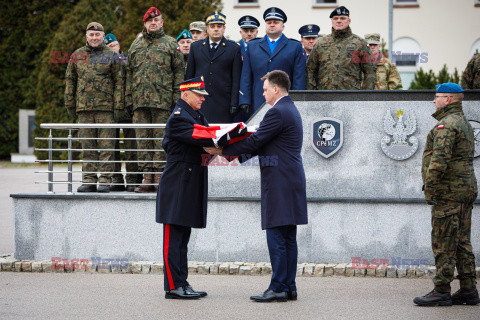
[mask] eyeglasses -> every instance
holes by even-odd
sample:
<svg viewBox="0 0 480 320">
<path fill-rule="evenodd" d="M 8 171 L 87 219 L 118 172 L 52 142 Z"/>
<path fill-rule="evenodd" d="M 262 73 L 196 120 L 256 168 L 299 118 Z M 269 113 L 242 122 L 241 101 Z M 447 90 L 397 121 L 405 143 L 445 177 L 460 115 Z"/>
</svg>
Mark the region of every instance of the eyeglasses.
<svg viewBox="0 0 480 320">
<path fill-rule="evenodd" d="M 442 97 L 454 97 L 452 96 L 447 96 L 449 95 L 445 96 L 439 96 L 435 95 L 434 99 L 436 99 Z"/>
</svg>

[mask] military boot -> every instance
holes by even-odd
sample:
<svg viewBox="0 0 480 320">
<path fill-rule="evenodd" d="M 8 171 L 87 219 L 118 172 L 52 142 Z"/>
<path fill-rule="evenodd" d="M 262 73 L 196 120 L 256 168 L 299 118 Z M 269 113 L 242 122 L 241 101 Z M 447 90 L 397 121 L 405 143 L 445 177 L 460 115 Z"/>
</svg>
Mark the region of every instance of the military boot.
<svg viewBox="0 0 480 320">
<path fill-rule="evenodd" d="M 476 305 L 480 303 L 480 300 L 478 292 L 476 287 L 472 288 L 461 288 L 451 296 L 452 302 L 455 305 L 460 305 L 464 304 L 469 305 Z"/>
<path fill-rule="evenodd" d="M 449 292 L 444 293 L 436 291 L 437 290 L 433 290 L 427 294 L 426 295 L 421 297 L 417 297 L 414 299 L 414 303 L 420 306 L 452 306 L 452 300 L 451 296 Z"/>
<path fill-rule="evenodd" d="M 154 185 L 155 191 L 158 191 L 158 188 L 160 180 L 162 173 L 155 173 L 154 177 L 154 181 L 155 187 Z"/>
<path fill-rule="evenodd" d="M 154 181 L 154 175 L 150 173 L 146 173 L 150 171 L 148 170 L 144 170 L 145 173 L 143 175 L 143 180 L 142 184 L 135 188 L 134 192 L 140 193 L 155 192 L 155 187 L 152 185 Z"/>
<path fill-rule="evenodd" d="M 90 184 L 82 184 L 79 188 L 78 186 L 77 192 L 81 193 L 84 192 L 97 192 L 97 188 L 96 185 Z"/>
</svg>

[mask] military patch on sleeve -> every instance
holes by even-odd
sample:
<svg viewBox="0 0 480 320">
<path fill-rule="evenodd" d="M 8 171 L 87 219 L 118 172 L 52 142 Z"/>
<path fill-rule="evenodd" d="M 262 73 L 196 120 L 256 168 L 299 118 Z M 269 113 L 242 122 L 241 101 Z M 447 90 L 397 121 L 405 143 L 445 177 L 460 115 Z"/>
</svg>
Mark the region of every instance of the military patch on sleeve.
<svg viewBox="0 0 480 320">
<path fill-rule="evenodd" d="M 353 44 L 349 44 L 346 46 L 346 50 L 350 50 L 350 51 L 355 49 L 355 45 Z"/>
<path fill-rule="evenodd" d="M 443 129 L 444 127 L 444 125 L 440 125 L 436 128 L 439 129 Z"/>
</svg>

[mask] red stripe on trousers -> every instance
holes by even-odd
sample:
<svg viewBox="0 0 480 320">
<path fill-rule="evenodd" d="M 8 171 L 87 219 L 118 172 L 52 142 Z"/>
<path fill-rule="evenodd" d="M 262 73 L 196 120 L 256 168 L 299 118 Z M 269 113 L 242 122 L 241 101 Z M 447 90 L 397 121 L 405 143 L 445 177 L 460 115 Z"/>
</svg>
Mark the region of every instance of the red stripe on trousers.
<svg viewBox="0 0 480 320">
<path fill-rule="evenodd" d="M 164 241 L 164 248 L 165 266 L 170 290 L 174 290 L 175 288 L 174 284 L 168 261 L 169 238 L 170 234 L 170 226 L 169 224 L 165 224 Z"/>
</svg>

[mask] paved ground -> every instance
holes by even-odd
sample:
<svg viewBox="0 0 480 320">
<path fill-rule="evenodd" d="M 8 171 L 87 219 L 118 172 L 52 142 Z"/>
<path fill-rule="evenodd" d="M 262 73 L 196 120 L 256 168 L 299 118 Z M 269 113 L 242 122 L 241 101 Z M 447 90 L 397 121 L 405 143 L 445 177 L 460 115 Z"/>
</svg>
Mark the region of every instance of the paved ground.
<svg viewBox="0 0 480 320">
<path fill-rule="evenodd" d="M 35 184 L 35 181 L 47 181 L 47 174 L 43 173 L 35 173 L 35 171 L 44 171 L 48 169 L 46 165 L 22 165 L 15 166 L 9 163 L 4 162 L 0 162 L 0 254 L 14 253 L 14 221 L 11 194 L 20 193 L 45 193 L 49 190 L 46 184 Z M 67 192 L 67 185 L 54 185 L 54 191 L 63 192 Z M 58 174 L 53 176 L 55 180 L 66 180 L 66 174 Z M 74 174 L 74 180 L 80 180 L 80 174 Z M 61 167 L 57 170 L 66 170 L 66 167 Z M 77 171 L 82 167 L 78 166 Z"/>
<path fill-rule="evenodd" d="M 430 279 L 390 279 L 337 277 L 315 278 L 302 277 L 297 279 L 299 294 L 299 300 L 295 302 L 261 304 L 250 301 L 248 296 L 262 292 L 267 286 L 270 278 L 266 276 L 224 276 L 194 275 L 189 279 L 194 288 L 208 291 L 209 297 L 196 301 L 165 300 L 163 294 L 163 276 L 155 275 L 91 274 L 48 274 L 0 272 L 0 319 L 71 319 L 75 318 L 112 319 L 146 318 L 151 319 L 358 319 L 479 319 L 480 306 L 459 306 L 428 308 L 415 306 L 411 300 L 417 295 L 422 295 L 431 290 L 432 284 Z"/>
</svg>

